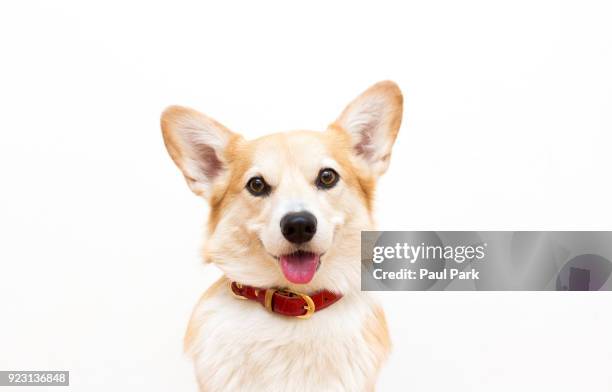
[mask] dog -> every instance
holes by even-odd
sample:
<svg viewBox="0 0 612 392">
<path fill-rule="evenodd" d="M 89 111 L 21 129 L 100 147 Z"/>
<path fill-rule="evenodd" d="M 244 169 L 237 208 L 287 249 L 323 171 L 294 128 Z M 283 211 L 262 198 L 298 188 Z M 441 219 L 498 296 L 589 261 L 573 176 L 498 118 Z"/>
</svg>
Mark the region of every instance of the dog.
<svg viewBox="0 0 612 392">
<path fill-rule="evenodd" d="M 204 262 L 214 263 L 225 274 L 205 292 L 194 309 L 185 338 L 185 349 L 192 359 L 200 391 L 374 391 L 379 371 L 390 350 L 390 339 L 383 310 L 371 296 L 360 290 L 360 231 L 374 229 L 373 202 L 376 181 L 387 169 L 402 119 L 403 97 L 397 85 L 389 80 L 372 86 L 352 101 L 326 131 L 295 131 L 269 135 L 249 141 L 211 118 L 192 109 L 176 106 L 169 107 L 162 113 L 161 124 L 164 141 L 170 156 L 182 172 L 191 190 L 208 201 L 210 208 L 203 251 Z"/>
</svg>

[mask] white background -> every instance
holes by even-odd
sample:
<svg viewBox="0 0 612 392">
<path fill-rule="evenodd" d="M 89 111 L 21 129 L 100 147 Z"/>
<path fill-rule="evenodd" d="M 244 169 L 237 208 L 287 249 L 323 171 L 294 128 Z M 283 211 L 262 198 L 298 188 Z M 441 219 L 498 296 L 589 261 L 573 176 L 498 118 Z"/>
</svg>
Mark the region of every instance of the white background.
<svg viewBox="0 0 612 392">
<path fill-rule="evenodd" d="M 380 229 L 612 229 L 610 170 L 612 166 L 612 15 L 610 1 L 527 1 L 317 2 L 220 2 L 215 6 L 198 2 L 152 2 L 14 1 L 0 4 L 0 369 L 70 369 L 72 391 L 193 391 L 195 384 L 190 363 L 182 353 L 182 337 L 193 304 L 219 273 L 214 267 L 201 265 L 198 253 L 207 207 L 191 193 L 163 147 L 158 118 L 165 105 L 180 104 L 196 107 L 249 137 L 295 128 L 324 129 L 353 97 L 377 80 L 393 79 L 403 88 L 406 103 L 405 118 L 390 169 L 379 185 L 377 217 Z M 380 391 L 610 391 L 612 387 L 612 295 L 608 293 L 424 293 L 382 293 L 394 341 L 394 351 L 379 380 Z"/>
</svg>

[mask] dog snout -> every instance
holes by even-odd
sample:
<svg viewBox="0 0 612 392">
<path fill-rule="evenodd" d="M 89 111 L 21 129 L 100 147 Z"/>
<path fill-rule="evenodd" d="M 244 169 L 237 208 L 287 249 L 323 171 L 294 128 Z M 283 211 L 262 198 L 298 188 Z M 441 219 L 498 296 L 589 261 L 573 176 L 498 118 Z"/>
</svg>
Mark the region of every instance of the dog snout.
<svg viewBox="0 0 612 392">
<path fill-rule="evenodd" d="M 313 214 L 307 211 L 302 211 L 300 212 L 286 214 L 280 221 L 281 231 L 285 238 L 292 243 L 298 244 L 310 241 L 316 233 L 317 225 L 317 219 Z"/>
</svg>

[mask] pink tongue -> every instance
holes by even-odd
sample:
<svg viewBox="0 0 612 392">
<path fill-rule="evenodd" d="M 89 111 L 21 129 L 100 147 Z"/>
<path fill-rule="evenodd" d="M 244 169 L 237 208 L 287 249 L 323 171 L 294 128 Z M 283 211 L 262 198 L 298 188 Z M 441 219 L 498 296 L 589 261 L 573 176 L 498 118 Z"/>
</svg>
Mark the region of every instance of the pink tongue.
<svg viewBox="0 0 612 392">
<path fill-rule="evenodd" d="M 299 252 L 293 253 L 295 254 L 285 255 L 280 257 L 280 265 L 283 273 L 286 279 L 293 283 L 300 284 L 305 284 L 311 281 L 316 271 L 319 261 L 319 256 L 313 253 Z"/>
</svg>

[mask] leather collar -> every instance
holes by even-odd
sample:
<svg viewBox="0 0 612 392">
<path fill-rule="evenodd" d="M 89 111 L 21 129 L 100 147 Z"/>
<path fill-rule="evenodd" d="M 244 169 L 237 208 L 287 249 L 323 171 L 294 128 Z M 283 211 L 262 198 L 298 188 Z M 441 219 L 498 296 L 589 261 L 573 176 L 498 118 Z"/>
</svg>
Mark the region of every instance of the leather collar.
<svg viewBox="0 0 612 392">
<path fill-rule="evenodd" d="M 258 302 L 271 312 L 286 316 L 306 319 L 312 316 L 314 312 L 322 310 L 336 302 L 343 296 L 341 294 L 337 294 L 326 290 L 322 290 L 309 295 L 286 289 L 280 289 L 270 288 L 264 289 L 246 285 L 235 282 L 230 282 L 230 289 L 233 295 L 241 299 L 246 299 Z"/>
</svg>

